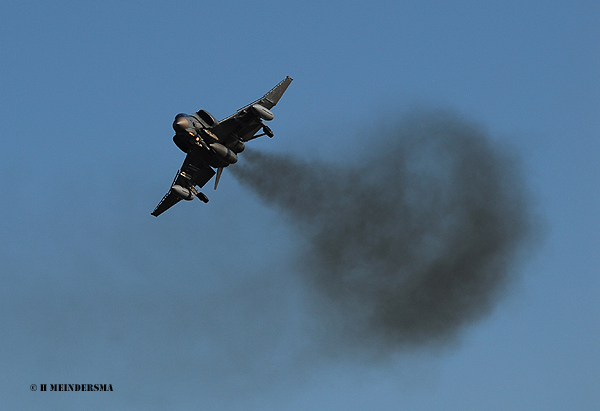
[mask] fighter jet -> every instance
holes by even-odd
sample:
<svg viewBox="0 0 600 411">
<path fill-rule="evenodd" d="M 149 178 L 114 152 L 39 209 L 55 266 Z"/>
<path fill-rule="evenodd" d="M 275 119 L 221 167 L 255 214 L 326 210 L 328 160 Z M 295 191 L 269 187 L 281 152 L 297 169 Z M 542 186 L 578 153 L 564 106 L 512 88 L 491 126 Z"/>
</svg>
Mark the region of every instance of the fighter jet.
<svg viewBox="0 0 600 411">
<path fill-rule="evenodd" d="M 191 200 L 195 197 L 205 203 L 209 201 L 207 196 L 199 190 L 216 174 L 214 189 L 216 190 L 218 185 L 221 174 L 224 168 L 238 161 L 238 154 L 244 150 L 246 142 L 265 135 L 271 138 L 274 134 L 264 122 L 272 120 L 274 116 L 271 110 L 278 102 L 292 81 L 288 76 L 258 100 L 240 109 L 234 114 L 220 121 L 216 120 L 209 112 L 202 110 L 192 114 L 178 114 L 173 123 L 175 134 L 173 140 L 176 146 L 187 154 L 182 166 L 178 171 L 168 193 L 164 196 L 151 215 L 158 216 L 181 200 Z M 263 133 L 257 134 L 261 129 Z"/>
</svg>

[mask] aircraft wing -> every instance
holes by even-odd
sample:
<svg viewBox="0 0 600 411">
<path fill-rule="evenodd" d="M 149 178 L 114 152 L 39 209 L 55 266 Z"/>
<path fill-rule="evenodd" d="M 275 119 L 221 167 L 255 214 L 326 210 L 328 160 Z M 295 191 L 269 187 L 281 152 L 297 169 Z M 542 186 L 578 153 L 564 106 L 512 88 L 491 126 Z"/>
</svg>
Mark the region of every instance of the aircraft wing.
<svg viewBox="0 0 600 411">
<path fill-rule="evenodd" d="M 222 120 L 210 130 L 222 141 L 226 143 L 233 139 L 241 139 L 247 142 L 256 132 L 262 128 L 264 124 L 260 118 L 251 113 L 251 107 L 258 103 L 269 110 L 276 105 L 293 80 L 288 76 L 274 87 L 261 98 L 247 105 L 240 109 L 234 114 Z"/>
<path fill-rule="evenodd" d="M 274 87 L 262 97 L 237 111 L 243 111 L 247 109 L 255 104 L 259 104 L 268 109 L 270 109 L 275 106 L 280 99 L 291 83 L 293 79 L 288 76 Z"/>
<path fill-rule="evenodd" d="M 175 185 L 179 185 L 186 188 L 196 186 L 202 187 L 214 176 L 215 171 L 203 161 L 200 158 L 195 152 L 192 152 L 187 155 L 181 168 L 177 173 L 171 187 Z M 151 215 L 158 216 L 171 207 L 181 201 L 181 197 L 175 193 L 171 188 L 168 193 L 161 200 Z"/>
</svg>

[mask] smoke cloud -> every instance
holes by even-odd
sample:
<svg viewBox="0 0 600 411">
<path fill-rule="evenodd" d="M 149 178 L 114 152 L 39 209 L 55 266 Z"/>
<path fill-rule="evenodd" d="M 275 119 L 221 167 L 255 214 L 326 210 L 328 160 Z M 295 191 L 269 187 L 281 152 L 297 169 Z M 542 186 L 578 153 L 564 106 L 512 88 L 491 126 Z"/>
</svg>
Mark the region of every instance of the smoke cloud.
<svg viewBox="0 0 600 411">
<path fill-rule="evenodd" d="M 375 147 L 378 153 L 362 158 L 358 164 L 334 164 L 318 160 L 306 161 L 291 155 L 261 153 L 249 150 L 243 156 L 245 163 L 231 168 L 237 179 L 256 193 L 264 203 L 283 212 L 299 236 L 297 260 L 292 263 L 313 291 L 315 306 L 314 317 L 322 320 L 325 337 L 337 351 L 341 340 L 346 348 L 370 348 L 379 353 L 426 346 L 441 346 L 454 339 L 462 328 L 489 313 L 513 279 L 515 265 L 533 238 L 535 224 L 519 163 L 511 151 L 491 140 L 482 128 L 448 112 L 424 111 L 408 114 L 393 129 L 364 142 L 366 146 Z"/>
</svg>

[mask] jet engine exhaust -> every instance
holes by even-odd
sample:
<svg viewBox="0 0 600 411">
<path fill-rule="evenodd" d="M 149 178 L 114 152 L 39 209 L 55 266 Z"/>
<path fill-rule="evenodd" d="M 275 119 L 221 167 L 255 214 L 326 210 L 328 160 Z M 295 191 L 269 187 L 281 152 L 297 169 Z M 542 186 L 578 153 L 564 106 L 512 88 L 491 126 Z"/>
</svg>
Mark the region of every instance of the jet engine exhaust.
<svg viewBox="0 0 600 411">
<path fill-rule="evenodd" d="M 264 203 L 281 211 L 306 246 L 298 246 L 292 267 L 306 279 L 321 310 L 315 314 L 315 318 L 327 318 L 326 339 L 332 345 L 331 352 L 338 352 L 339 348 L 368 347 L 377 355 L 404 347 L 438 346 L 454 339 L 465 326 L 488 315 L 505 292 L 515 275 L 515 265 L 533 243 L 537 220 L 533 213 L 519 163 L 513 154 L 491 140 L 481 128 L 448 112 L 431 111 L 408 114 L 392 131 L 374 136 L 372 140 L 382 148 L 376 155 L 361 159 L 360 164 L 333 164 L 320 161 L 304 161 L 292 156 L 247 151 L 244 157 L 247 163 L 232 170 L 237 179 L 256 193 Z"/>
</svg>

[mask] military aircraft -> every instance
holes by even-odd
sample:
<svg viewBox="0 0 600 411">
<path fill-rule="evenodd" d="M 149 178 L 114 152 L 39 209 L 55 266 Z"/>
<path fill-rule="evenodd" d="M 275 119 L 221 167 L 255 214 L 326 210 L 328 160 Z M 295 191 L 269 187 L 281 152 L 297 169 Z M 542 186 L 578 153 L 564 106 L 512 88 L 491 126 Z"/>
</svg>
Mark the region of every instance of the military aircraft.
<svg viewBox="0 0 600 411">
<path fill-rule="evenodd" d="M 177 147 L 187 154 L 181 168 L 177 173 L 170 189 L 150 215 L 158 216 L 181 200 L 191 200 L 196 197 L 205 203 L 209 201 L 207 196 L 195 187 L 201 188 L 216 174 L 214 189 L 216 190 L 224 168 L 239 161 L 237 155 L 244 150 L 246 142 L 261 136 L 273 137 L 273 131 L 264 123 L 273 119 L 274 115 L 270 110 L 280 99 L 293 80 L 288 76 L 258 100 L 240 109 L 234 114 L 220 121 L 216 120 L 209 112 L 202 110 L 192 114 L 178 114 L 175 118 L 173 125 L 175 132 L 173 140 Z M 256 133 L 262 129 L 261 135 Z"/>
</svg>

